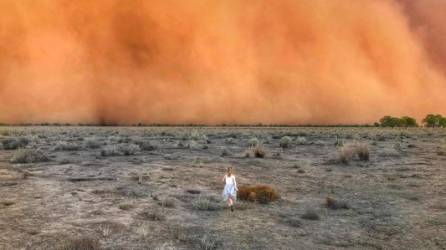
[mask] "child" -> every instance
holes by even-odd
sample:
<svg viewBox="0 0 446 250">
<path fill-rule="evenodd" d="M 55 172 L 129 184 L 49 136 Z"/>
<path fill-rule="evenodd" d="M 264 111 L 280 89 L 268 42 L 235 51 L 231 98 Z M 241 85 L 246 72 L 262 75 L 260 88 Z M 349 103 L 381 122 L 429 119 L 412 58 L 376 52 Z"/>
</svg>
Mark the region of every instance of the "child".
<svg viewBox="0 0 446 250">
<path fill-rule="evenodd" d="M 233 173 L 233 171 L 232 167 L 229 167 L 222 181 L 226 184 L 225 185 L 223 192 L 223 199 L 227 202 L 228 208 L 229 206 L 232 212 L 234 211 L 233 205 L 236 199 L 237 192 L 238 190 L 236 181 L 235 176 Z"/>
</svg>

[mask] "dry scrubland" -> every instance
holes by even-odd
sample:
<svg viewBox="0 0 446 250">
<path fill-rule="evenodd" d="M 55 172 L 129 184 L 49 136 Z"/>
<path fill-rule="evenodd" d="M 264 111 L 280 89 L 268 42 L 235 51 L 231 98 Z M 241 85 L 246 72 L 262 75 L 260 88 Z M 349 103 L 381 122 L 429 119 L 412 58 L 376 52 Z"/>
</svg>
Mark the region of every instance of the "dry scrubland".
<svg viewBox="0 0 446 250">
<path fill-rule="evenodd" d="M 2 127 L 0 135 L 0 249 L 345 249 L 446 249 L 446 130 L 437 129 L 326 128 L 174 128 L 18 127 Z M 234 166 L 238 175 L 239 186 L 251 186 L 242 195 L 248 201 L 239 201 L 233 214 L 220 201 L 221 176 L 228 165 Z M 259 189 L 252 186 L 267 184 Z"/>
</svg>

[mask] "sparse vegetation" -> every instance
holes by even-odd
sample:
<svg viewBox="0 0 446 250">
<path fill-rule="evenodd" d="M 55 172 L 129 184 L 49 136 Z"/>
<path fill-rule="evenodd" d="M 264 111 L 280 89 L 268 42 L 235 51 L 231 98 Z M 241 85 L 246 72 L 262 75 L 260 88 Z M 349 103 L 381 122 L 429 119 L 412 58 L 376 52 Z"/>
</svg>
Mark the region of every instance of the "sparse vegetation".
<svg viewBox="0 0 446 250">
<path fill-rule="evenodd" d="M 10 161 L 12 163 L 33 163 L 44 162 L 49 161 L 49 158 L 43 152 L 39 150 L 29 149 L 18 149 L 14 154 Z"/>
<path fill-rule="evenodd" d="M 241 200 L 243 200 L 253 202 L 258 202 L 262 204 L 266 204 L 275 201 L 279 198 L 279 195 L 276 190 L 271 187 L 267 185 L 257 185 L 253 186 L 245 186 L 239 187 L 238 196 Z"/>
</svg>

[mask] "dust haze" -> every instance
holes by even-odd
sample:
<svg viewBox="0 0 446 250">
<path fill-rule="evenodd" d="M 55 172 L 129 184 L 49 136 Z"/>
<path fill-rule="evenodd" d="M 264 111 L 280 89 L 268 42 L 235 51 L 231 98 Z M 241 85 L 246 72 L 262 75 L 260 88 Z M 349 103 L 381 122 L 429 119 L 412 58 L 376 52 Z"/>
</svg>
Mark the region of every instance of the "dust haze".
<svg viewBox="0 0 446 250">
<path fill-rule="evenodd" d="M 193 123 L 210 124 L 231 123 L 320 124 L 372 122 L 384 115 L 409 115 L 420 118 L 427 113 L 445 112 L 446 72 L 446 27 L 446 2 L 433 0 L 417 1 L 387 0 L 363 1 L 322 0 L 302 1 L 285 0 L 277 1 L 258 0 L 254 1 L 229 0 L 220 2 L 199 0 L 128 1 L 108 0 L 87 1 L 49 0 L 30 1 L 0 0 L 0 123 L 48 122 L 117 123 Z"/>
</svg>

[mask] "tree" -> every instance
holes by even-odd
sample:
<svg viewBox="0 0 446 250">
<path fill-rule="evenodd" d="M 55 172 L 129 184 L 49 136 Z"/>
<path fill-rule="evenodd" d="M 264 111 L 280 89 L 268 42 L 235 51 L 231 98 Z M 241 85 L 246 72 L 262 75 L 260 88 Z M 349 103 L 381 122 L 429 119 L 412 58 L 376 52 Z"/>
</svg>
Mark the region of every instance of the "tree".
<svg viewBox="0 0 446 250">
<path fill-rule="evenodd" d="M 428 114 L 422 121 L 425 125 L 427 127 L 441 127 L 444 122 L 443 120 L 445 119 L 445 118 L 438 114 Z"/>
<path fill-rule="evenodd" d="M 403 116 L 400 120 L 401 126 L 406 127 L 418 127 L 418 125 L 415 118 L 410 117 L 406 116 Z"/>
<path fill-rule="evenodd" d="M 396 127 L 400 125 L 400 121 L 399 118 L 388 116 L 384 116 L 384 117 L 380 119 L 380 125 L 383 127 Z"/>
</svg>

